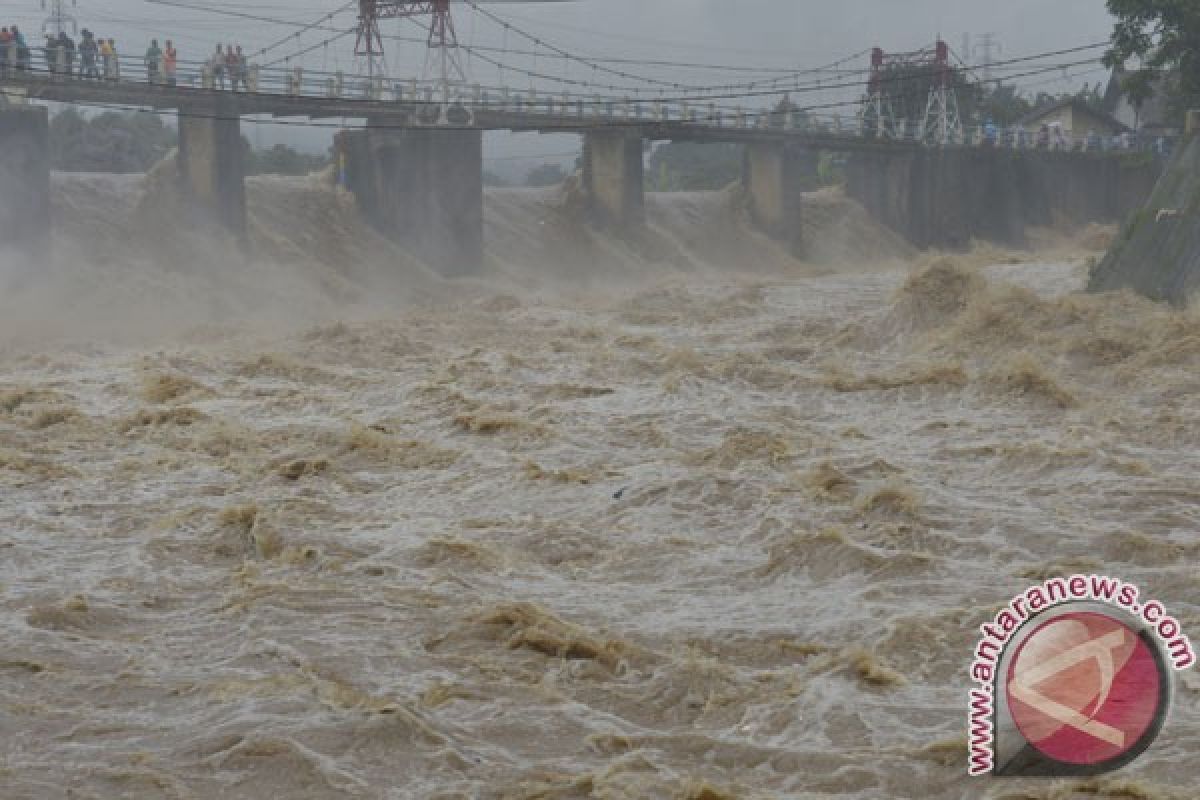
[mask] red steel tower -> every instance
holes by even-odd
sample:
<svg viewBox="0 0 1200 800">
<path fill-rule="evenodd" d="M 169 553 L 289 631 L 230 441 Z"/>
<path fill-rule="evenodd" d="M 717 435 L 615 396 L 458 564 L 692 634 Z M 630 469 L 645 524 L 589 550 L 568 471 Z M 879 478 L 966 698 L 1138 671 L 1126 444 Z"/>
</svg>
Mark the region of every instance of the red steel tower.
<svg viewBox="0 0 1200 800">
<path fill-rule="evenodd" d="M 955 69 L 950 62 L 950 49 L 944 41 L 938 40 L 932 48 L 906 53 L 886 53 L 880 48 L 873 48 L 866 96 L 861 110 L 861 123 L 865 134 L 886 138 L 906 138 L 911 122 L 919 123 L 911 135 L 927 144 L 944 146 L 963 141 L 963 131 L 955 85 Z M 896 109 L 907 107 L 906 95 L 914 82 L 929 86 L 923 113 L 918 109 L 912 110 L 919 118 L 906 120 L 897 118 Z"/>
<path fill-rule="evenodd" d="M 444 102 L 448 97 L 450 84 L 454 82 L 465 83 L 466 77 L 458 54 L 459 46 L 451 9 L 452 5 L 475 5 L 479 3 L 493 3 L 566 2 L 571 0 L 452 0 L 411 0 L 359 0 L 359 21 L 355 54 L 367 59 L 369 73 L 372 78 L 385 74 L 383 37 L 380 28 L 380 20 L 429 17 L 426 67 L 428 72 L 430 59 L 437 57 L 438 71 Z"/>
<path fill-rule="evenodd" d="M 379 20 L 430 16 L 428 47 L 446 49 L 457 48 L 457 38 L 450 9 L 450 0 L 359 0 L 359 23 L 356 47 L 356 55 L 374 59 L 382 58 L 384 51 Z"/>
</svg>

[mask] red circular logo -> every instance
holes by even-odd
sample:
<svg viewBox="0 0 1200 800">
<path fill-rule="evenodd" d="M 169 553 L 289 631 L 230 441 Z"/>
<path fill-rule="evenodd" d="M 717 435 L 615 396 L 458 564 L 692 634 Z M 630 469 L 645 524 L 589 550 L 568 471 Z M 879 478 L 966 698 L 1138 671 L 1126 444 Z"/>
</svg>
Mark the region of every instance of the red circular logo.
<svg viewBox="0 0 1200 800">
<path fill-rule="evenodd" d="M 1120 621 L 1103 613 L 1082 611 L 1061 615 L 1040 625 L 1021 644 L 1009 666 L 1005 687 L 1011 716 L 1022 736 L 1043 755 L 1061 763 L 1092 766 L 1119 758 L 1139 746 L 1163 711 L 1163 676 L 1154 653 L 1137 632 Z"/>
</svg>

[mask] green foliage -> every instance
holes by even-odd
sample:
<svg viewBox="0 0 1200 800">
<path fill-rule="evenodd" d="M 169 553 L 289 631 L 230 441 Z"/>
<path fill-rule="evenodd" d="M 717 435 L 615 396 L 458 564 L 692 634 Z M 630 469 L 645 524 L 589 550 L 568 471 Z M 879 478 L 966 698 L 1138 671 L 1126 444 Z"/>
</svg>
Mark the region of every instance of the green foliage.
<svg viewBox="0 0 1200 800">
<path fill-rule="evenodd" d="M 938 78 L 937 71 L 929 65 L 913 63 L 887 66 L 881 73 L 881 81 L 892 101 L 892 112 L 898 120 L 920 121 L 925 115 L 930 92 Z M 963 70 L 951 69 L 950 87 L 957 95 L 960 114 L 963 119 L 974 119 L 978 112 L 982 93 L 981 86 L 970 81 Z"/>
<path fill-rule="evenodd" d="M 1116 19 L 1111 45 L 1104 59 L 1107 66 L 1122 66 L 1132 59 L 1140 59 L 1140 69 L 1130 71 L 1124 79 L 1124 85 L 1134 102 L 1147 100 L 1153 94 L 1152 83 L 1155 77 L 1165 71 L 1178 71 L 1178 82 L 1169 87 L 1169 103 L 1177 123 L 1186 108 L 1200 106 L 1200 4 L 1194 0 L 1108 0 L 1107 7 Z"/>
<path fill-rule="evenodd" d="M 77 172 L 132 173 L 145 172 L 165 157 L 178 143 L 177 132 L 163 123 L 156 114 L 107 112 L 88 118 L 75 109 L 68 108 L 55 115 L 50 121 L 50 137 L 52 168 L 60 171 Z M 285 145 L 277 145 L 266 151 L 253 151 L 244 136 L 246 174 L 271 174 L 304 175 L 324 168 L 330 161 L 328 156 L 303 154 Z"/>
<path fill-rule="evenodd" d="M 511 185 L 509 181 L 492 171 L 485 169 L 482 175 L 483 185 L 489 187 L 508 187 Z"/>
<path fill-rule="evenodd" d="M 743 161 L 743 147 L 737 144 L 721 143 L 671 142 L 656 147 L 650 157 L 646 175 L 648 188 L 653 191 L 693 191 L 722 189 L 741 178 Z"/>
<path fill-rule="evenodd" d="M 71 107 L 55 115 L 50 122 L 50 141 L 52 168 L 61 171 L 121 173 L 144 172 L 164 157 L 176 144 L 178 135 L 155 114 L 106 112 L 89 118 Z"/>
<path fill-rule="evenodd" d="M 744 145 L 727 143 L 670 142 L 658 145 L 650 156 L 646 172 L 646 190 L 657 192 L 692 191 L 717 191 L 743 179 Z M 805 178 L 804 191 L 843 183 L 845 178 L 845 158 L 839 154 L 822 153 L 816 164 L 816 174 Z"/>
<path fill-rule="evenodd" d="M 1022 118 L 1034 110 L 1037 104 L 1022 95 L 1014 85 L 997 85 L 990 90 L 981 90 L 978 106 L 978 113 L 982 121 L 990 119 L 996 124 L 1002 126 L 1014 125 Z"/>
<path fill-rule="evenodd" d="M 818 163 L 816 180 L 817 188 L 844 184 L 846 180 L 845 170 L 846 164 L 846 157 L 842 154 L 822 152 Z"/>
<path fill-rule="evenodd" d="M 1067 93 L 1053 94 L 1041 92 L 1034 98 L 1034 109 L 1073 99 L 1094 111 L 1101 112 L 1103 107 L 1103 95 L 1099 81 L 1095 87 L 1090 89 L 1086 83 L 1077 93 Z"/>
<path fill-rule="evenodd" d="M 975 120 L 981 122 L 991 119 L 998 126 L 1005 127 L 1014 125 L 1031 112 L 1073 99 L 1098 113 L 1103 113 L 1104 85 L 1098 81 L 1093 87 L 1086 83 L 1076 92 L 1067 92 L 1056 94 L 1041 92 L 1032 97 L 1025 96 L 1014 86 L 1001 84 L 989 89 L 978 89 L 978 102 Z"/>
<path fill-rule="evenodd" d="M 324 169 L 330 162 L 329 156 L 302 153 L 287 145 L 277 144 L 269 149 L 260 151 L 247 148 L 245 168 L 248 175 L 272 174 L 296 176 L 306 175 Z"/>
<path fill-rule="evenodd" d="M 1086 84 L 1078 91 L 1073 93 L 1051 94 L 1043 92 L 1031 97 L 1024 94 L 1015 86 L 1003 84 L 986 84 L 971 80 L 965 71 L 953 69 L 951 81 L 957 97 L 960 115 L 966 124 L 981 124 L 989 119 L 997 125 L 1003 127 L 1011 126 L 1036 109 L 1074 98 L 1096 111 L 1101 111 L 1104 97 L 1104 85 L 1099 82 L 1094 86 Z M 930 92 L 934 87 L 935 73 L 927 64 L 894 65 L 884 70 L 882 78 L 892 99 L 892 109 L 897 119 L 915 123 L 924 117 Z"/>
<path fill-rule="evenodd" d="M 529 187 L 542 187 L 555 186 L 564 182 L 568 176 L 563 167 L 558 164 L 544 164 L 533 168 L 528 173 L 524 184 Z"/>
</svg>

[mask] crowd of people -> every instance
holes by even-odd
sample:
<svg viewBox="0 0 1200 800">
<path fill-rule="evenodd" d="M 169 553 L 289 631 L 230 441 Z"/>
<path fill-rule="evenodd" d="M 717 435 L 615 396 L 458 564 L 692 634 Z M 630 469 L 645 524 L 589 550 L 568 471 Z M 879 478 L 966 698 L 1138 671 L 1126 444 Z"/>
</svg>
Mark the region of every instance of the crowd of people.
<svg viewBox="0 0 1200 800">
<path fill-rule="evenodd" d="M 11 70 L 35 71 L 94 80 L 121 80 L 121 61 L 115 39 L 99 37 L 87 29 L 81 30 L 78 42 L 64 31 L 55 35 L 47 33 L 39 50 L 43 63 L 34 67 L 35 50 L 17 25 L 0 27 L 0 76 Z M 248 91 L 250 82 L 250 65 L 241 45 L 218 45 L 214 52 L 204 63 L 201 70 L 203 83 L 209 88 Z M 143 57 L 146 79 L 151 83 L 175 86 L 178 82 L 179 53 L 172 41 L 167 39 L 161 47 L 158 39 L 153 39 Z"/>
<path fill-rule="evenodd" d="M 28 70 L 32 68 L 32 53 L 24 35 L 17 26 L 0 28 L 0 72 L 6 72 L 11 69 L 17 69 Z"/>
<path fill-rule="evenodd" d="M 1171 144 L 1163 136 L 1151 141 L 1144 141 L 1136 132 L 1124 131 L 1106 136 L 1094 129 L 1089 129 L 1084 137 L 1069 135 L 1060 122 L 1043 123 L 1035 133 L 1020 125 L 1001 127 L 989 120 L 982 126 L 980 142 L 984 147 L 1000 147 L 1016 149 L 1033 149 L 1047 151 L 1074 151 L 1097 152 L 1131 150 L 1151 150 L 1156 153 L 1165 155 Z"/>
<path fill-rule="evenodd" d="M 249 88 L 248 81 L 250 65 L 247 57 L 244 53 L 242 46 L 230 44 L 225 46 L 217 43 L 215 51 L 209 58 L 206 64 L 207 71 L 212 77 L 214 88 L 226 89 L 226 78 L 229 83 L 229 88 L 233 91 L 245 90 Z"/>
</svg>

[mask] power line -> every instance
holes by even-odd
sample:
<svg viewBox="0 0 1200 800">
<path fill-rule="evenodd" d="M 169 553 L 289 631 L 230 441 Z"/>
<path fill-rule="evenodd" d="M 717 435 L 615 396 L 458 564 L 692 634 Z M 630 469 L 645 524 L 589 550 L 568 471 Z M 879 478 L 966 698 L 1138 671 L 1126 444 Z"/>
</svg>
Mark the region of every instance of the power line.
<svg viewBox="0 0 1200 800">
<path fill-rule="evenodd" d="M 350 125 L 340 122 L 331 123 L 311 120 L 283 119 L 264 119 L 199 112 L 181 109 L 177 111 L 163 111 L 130 104 L 75 100 L 55 100 L 60 104 L 69 106 L 177 116 L 183 118 L 231 120 L 240 119 L 252 124 L 321 129 L 364 129 L 367 125 Z M 591 119 L 581 120 L 581 126 L 590 129 L 638 129 L 647 127 L 647 121 L 635 119 Z M 863 100 L 809 105 L 794 109 L 802 113 L 863 105 Z M 1091 59 L 1070 64 L 1036 68 L 1009 78 L 1031 77 L 1066 67 L 1090 65 L 1096 63 Z M 370 109 L 388 105 L 379 101 L 357 100 L 344 100 L 340 102 L 362 106 L 362 117 L 374 116 Z M 408 124 L 377 122 L 369 125 L 373 129 L 411 130 L 413 126 Z M 722 113 L 717 115 L 697 115 L 692 123 L 720 122 L 726 119 Z M 481 130 L 473 125 L 452 125 L 437 125 L 435 130 Z M 571 127 L 558 131 L 544 130 L 548 132 L 579 133 L 578 129 Z M 208 94 L 226 94 L 215 90 L 188 90 Z M 414 105 L 440 105 L 436 102 L 427 103 L 417 100 Z M 291 97 L 287 95 L 267 94 L 268 97 Z M 750 128 L 729 128 L 728 130 L 754 130 Z"/>
<path fill-rule="evenodd" d="M 985 33 L 978 37 L 979 41 L 974 45 L 974 50 L 982 55 L 982 64 L 984 81 L 990 81 L 992 76 L 992 70 L 995 56 L 1003 53 L 1003 47 L 998 38 L 998 34 L 992 33 Z M 968 56 L 973 54 L 968 52 Z"/>
<path fill-rule="evenodd" d="M 145 0 L 147 3 L 196 11 L 212 13 L 259 22 L 298 28 L 304 28 L 308 30 L 319 28 L 329 30 L 323 25 L 325 18 L 311 25 L 301 21 L 288 20 L 248 13 L 244 11 L 180 2 L 173 0 Z M 341 28 L 334 31 L 341 32 Z"/>
<path fill-rule="evenodd" d="M 262 48 L 250 57 L 266 55 L 266 53 L 295 39 L 299 39 L 301 36 L 328 21 L 332 21 L 335 16 L 354 7 L 357 3 L 357 0 L 351 0 L 335 10 L 326 14 L 313 23 L 306 25 L 302 28 L 294 33 Z"/>
<path fill-rule="evenodd" d="M 326 47 L 333 43 L 356 33 L 356 29 L 349 29 L 343 31 L 336 36 L 330 37 L 311 46 L 264 64 L 262 68 L 269 68 L 302 56 L 321 48 Z"/>
<path fill-rule="evenodd" d="M 802 83 L 798 80 L 787 86 L 780 86 L 784 79 L 780 78 L 719 86 L 698 86 L 650 78 L 601 66 L 599 61 L 575 55 L 517 27 L 494 14 L 480 8 L 474 0 L 465 0 L 474 10 L 503 27 L 506 32 L 510 30 L 563 58 L 581 63 L 597 71 L 613 74 L 630 80 L 659 85 L 659 96 L 649 99 L 663 101 L 669 100 L 662 96 L 666 89 L 692 91 L 698 94 L 673 99 L 687 102 L 774 96 L 786 93 L 797 93 L 859 87 L 859 81 L 826 83 L 821 79 Z M 641 94 L 653 91 L 642 87 L 626 87 L 573 79 L 519 67 L 480 55 L 484 50 L 483 46 L 466 45 L 461 47 L 473 56 L 499 69 L 560 84 Z M 208 5 L 183 3 L 176 0 L 146 0 L 151 3 L 210 12 L 274 24 L 303 27 L 307 30 L 319 29 L 345 35 L 348 31 L 323 25 L 324 19 L 307 24 Z M 1108 41 L 1104 42 L 993 63 L 992 67 L 1011 65 L 1108 46 Z M 821 70 L 835 68 L 870 51 L 865 51 L 812 70 L 800 70 L 790 73 L 790 77 L 815 74 Z M 324 46 L 334 40 L 326 40 L 302 52 L 306 53 Z M 389 36 L 393 40 L 425 42 L 414 38 Z M 771 85 L 770 89 L 759 91 L 758 86 Z M 918 75 L 907 75 L 903 80 L 910 80 Z M 736 90 L 755 90 L 732 94 Z M 848 74 L 865 75 L 866 71 Z M 281 62 L 277 59 L 270 66 Z"/>
<path fill-rule="evenodd" d="M 673 89 L 694 91 L 698 94 L 668 98 L 660 88 L 659 95 L 650 99 L 662 102 L 697 102 L 774 97 L 784 93 L 820 92 L 844 88 L 860 88 L 860 81 L 826 82 L 822 79 L 801 84 L 798 79 L 794 84 L 781 89 L 778 78 L 769 81 L 758 81 L 722 86 L 694 86 L 666 81 L 656 81 Z M 262 52 L 292 40 L 311 30 L 332 30 L 338 34 L 293 55 L 270 62 L 268 67 L 323 47 L 350 34 L 354 31 L 332 28 L 325 24 L 353 2 L 310 23 L 294 22 L 210 5 L 204 6 L 168 0 L 147 0 L 155 4 L 210 12 L 274 24 L 296 26 L 302 30 L 266 48 Z M 642 87 L 607 86 L 590 81 L 569 79 L 560 76 L 514 66 L 480 54 L 481 48 L 466 46 L 466 50 L 481 60 L 499 69 L 561 84 L 615 91 L 646 92 Z M 476 11 L 504 26 L 505 32 L 512 30 L 563 57 L 594 67 L 592 60 L 572 54 L 508 24 L 495 15 L 482 10 L 471 0 L 467 0 Z M 1106 46 L 1104 42 L 993 63 L 993 67 L 1010 66 Z M 608 69 L 604 71 L 638 80 L 644 79 L 630 73 Z M 1043 69 L 1039 73 L 1074 66 L 1060 64 Z M 771 89 L 749 91 L 749 87 L 756 87 L 765 84 L 775 84 Z M 897 81 L 911 80 L 919 75 L 910 74 L 896 77 Z M 844 64 L 855 56 L 850 56 L 820 70 Z M 793 75 L 813 74 L 817 70 L 798 70 Z M 836 107 L 847 103 L 822 106 Z"/>
<path fill-rule="evenodd" d="M 651 98 L 660 102 L 703 102 L 715 100 L 731 100 L 773 97 L 783 94 L 801 94 L 849 88 L 858 88 L 862 86 L 861 81 L 828 83 L 814 82 L 790 86 L 785 90 L 778 89 L 764 90 L 749 90 L 733 93 L 694 94 Z M 1041 60 L 1051 57 L 1071 54 L 1109 46 L 1107 41 L 996 62 L 993 66 L 1009 66 Z M 908 82 L 923 77 L 935 77 L 940 74 L 941 68 L 932 68 L 893 76 L 885 76 L 879 79 L 880 84 Z M 499 67 L 535 77 L 562 83 L 592 86 L 596 85 L 511 66 L 484 58 Z M 1036 74 L 1096 62 L 1090 60 L 1043 66 Z M 996 83 L 995 79 L 988 79 L 983 83 Z M 1010 79 L 1020 75 L 1008 75 Z M 618 89 L 620 87 L 596 87 Z"/>
<path fill-rule="evenodd" d="M 557 55 L 584 65 L 596 71 L 614 75 L 626 79 L 677 90 L 682 89 L 702 91 L 715 89 L 720 90 L 730 90 L 738 88 L 751 88 L 767 84 L 777 84 L 791 78 L 811 74 L 804 70 L 797 70 L 788 74 L 787 78 L 776 78 L 755 82 L 729 85 L 718 87 L 704 87 L 685 84 L 675 81 L 666 81 L 610 68 L 603 66 L 596 60 L 575 55 L 544 40 L 516 26 L 495 14 L 480 7 L 476 0 L 464 0 L 473 10 L 494 22 L 539 46 L 545 47 Z M 853 54 L 829 65 L 825 68 L 836 67 L 867 54 L 870 50 L 865 50 L 859 53 Z M 637 93 L 651 90 L 631 88 L 625 90 Z"/>
</svg>

